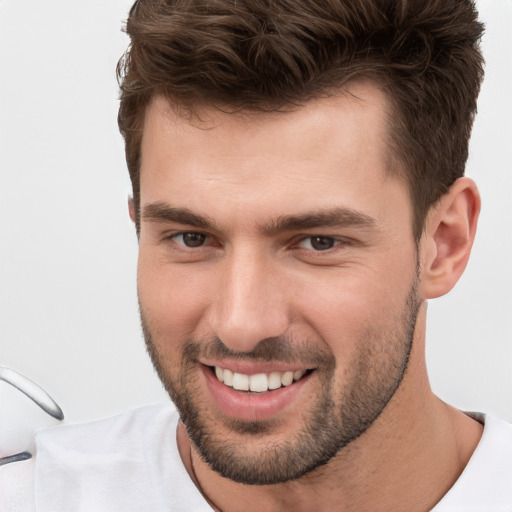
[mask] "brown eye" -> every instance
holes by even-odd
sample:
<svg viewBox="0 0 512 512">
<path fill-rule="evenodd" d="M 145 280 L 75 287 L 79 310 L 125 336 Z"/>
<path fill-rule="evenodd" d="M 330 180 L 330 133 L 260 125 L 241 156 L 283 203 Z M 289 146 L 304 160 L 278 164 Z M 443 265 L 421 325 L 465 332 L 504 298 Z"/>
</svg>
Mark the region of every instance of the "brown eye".
<svg viewBox="0 0 512 512">
<path fill-rule="evenodd" d="M 322 251 L 330 249 L 335 245 L 335 241 L 333 238 L 320 236 L 309 237 L 311 247 L 317 251 Z"/>
<path fill-rule="evenodd" d="M 201 233 L 190 232 L 188 233 L 183 233 L 175 235 L 174 238 L 180 244 L 190 248 L 194 248 L 202 246 L 205 242 L 207 236 Z"/>
</svg>

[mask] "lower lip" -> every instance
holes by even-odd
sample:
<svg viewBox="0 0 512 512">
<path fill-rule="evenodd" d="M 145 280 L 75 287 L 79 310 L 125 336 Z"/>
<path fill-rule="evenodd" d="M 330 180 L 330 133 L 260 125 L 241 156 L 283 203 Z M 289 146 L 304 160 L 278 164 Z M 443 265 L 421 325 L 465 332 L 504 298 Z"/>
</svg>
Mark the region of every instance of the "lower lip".
<svg viewBox="0 0 512 512">
<path fill-rule="evenodd" d="M 312 374 L 308 374 L 288 386 L 262 393 L 253 393 L 242 391 L 238 391 L 224 384 L 218 380 L 209 367 L 202 365 L 201 369 L 206 381 L 207 386 L 215 403 L 222 413 L 229 417 L 245 421 L 260 421 L 268 419 L 274 416 L 292 406 L 298 395 L 303 389 L 305 385 L 311 378 Z"/>
</svg>

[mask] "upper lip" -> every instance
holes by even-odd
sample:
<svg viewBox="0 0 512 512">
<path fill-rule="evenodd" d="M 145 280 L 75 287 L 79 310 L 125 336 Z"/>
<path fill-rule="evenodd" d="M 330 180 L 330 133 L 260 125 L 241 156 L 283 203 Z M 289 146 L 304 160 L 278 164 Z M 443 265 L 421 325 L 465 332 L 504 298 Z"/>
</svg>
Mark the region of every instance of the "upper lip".
<svg viewBox="0 0 512 512">
<path fill-rule="evenodd" d="M 200 361 L 202 365 L 213 367 L 217 366 L 223 369 L 227 369 L 233 372 L 248 375 L 253 375 L 261 373 L 269 374 L 273 372 L 278 372 L 299 371 L 297 370 L 305 371 L 312 368 L 299 363 L 295 364 L 291 363 L 273 362 L 261 362 L 226 360 L 205 360 Z"/>
</svg>

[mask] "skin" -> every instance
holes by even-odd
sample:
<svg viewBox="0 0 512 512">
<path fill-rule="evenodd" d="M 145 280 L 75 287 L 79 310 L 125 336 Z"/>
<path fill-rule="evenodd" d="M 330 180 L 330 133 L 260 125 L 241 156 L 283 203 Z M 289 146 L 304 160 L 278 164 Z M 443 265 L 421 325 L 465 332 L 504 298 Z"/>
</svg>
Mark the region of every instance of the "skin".
<svg viewBox="0 0 512 512">
<path fill-rule="evenodd" d="M 245 485 L 219 475 L 199 454 L 182 424 L 177 431 L 178 446 L 187 470 L 214 509 L 225 511 L 339 510 L 424 511 L 431 509 L 456 481 L 479 441 L 482 426 L 435 398 L 429 386 L 424 357 L 426 300 L 449 292 L 464 270 L 474 237 L 480 204 L 476 186 L 467 178 L 459 179 L 429 214 L 422 239 L 417 245 L 412 233 L 412 208 L 407 187 L 388 167 L 390 159 L 387 151 L 386 96 L 370 83 L 357 83 L 347 92 L 285 113 L 232 115 L 204 107 L 197 118 L 184 118 L 173 112 L 163 98 L 156 98 L 147 111 L 142 147 L 140 248 L 138 274 L 139 299 L 147 336 L 163 381 L 175 382 L 175 393 L 190 389 L 198 411 L 212 432 L 240 456 L 256 461 L 271 447 L 297 441 L 300 430 L 309 422 L 325 386 L 326 366 L 321 363 L 299 390 L 267 420 L 263 435 L 249 435 L 233 428 L 232 418 L 218 408 L 204 373 L 208 349 L 217 336 L 232 354 L 253 354 L 264 340 L 275 339 L 296 347 L 299 354 L 326 353 L 335 366 L 328 379 L 341 423 L 347 401 L 341 390 L 360 387 L 352 368 L 363 358 L 379 391 L 386 375 L 398 385 L 369 427 L 322 466 L 297 479 L 274 485 Z M 357 213 L 366 222 L 322 223 L 313 227 L 289 224 L 272 230 L 284 216 L 298 217 L 334 209 Z M 418 307 L 410 357 L 397 348 L 408 341 L 399 333 L 412 289 Z M 186 381 L 181 380 L 184 346 L 196 339 L 200 350 L 197 363 L 187 367 Z M 198 226 L 197 219 L 168 216 L 169 208 L 184 209 L 210 222 L 208 226 Z M 197 247 L 187 247 L 182 234 L 193 232 L 206 236 Z M 326 237 L 336 243 L 325 251 L 311 245 L 314 236 Z M 303 355 L 293 364 L 310 369 L 314 364 Z M 402 379 L 394 368 L 400 362 L 408 365 Z M 268 360 L 265 368 L 271 371 L 279 362 Z M 255 407 L 253 421 L 260 421 Z"/>
</svg>

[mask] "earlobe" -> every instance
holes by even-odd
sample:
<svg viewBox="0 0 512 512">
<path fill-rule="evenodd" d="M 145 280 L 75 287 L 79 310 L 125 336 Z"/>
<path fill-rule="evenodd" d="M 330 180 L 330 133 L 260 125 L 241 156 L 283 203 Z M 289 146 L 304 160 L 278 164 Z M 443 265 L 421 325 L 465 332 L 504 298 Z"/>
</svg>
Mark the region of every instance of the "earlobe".
<svg viewBox="0 0 512 512">
<path fill-rule="evenodd" d="M 453 288 L 464 271 L 468 261 L 475 236 L 480 207 L 480 195 L 474 182 L 466 177 L 458 179 L 451 187 L 449 191 L 432 208 L 428 216 L 422 241 L 422 265 L 423 269 L 422 290 L 424 298 L 428 299 L 441 296 L 449 292 Z"/>
<path fill-rule="evenodd" d="M 136 218 L 135 207 L 133 197 L 129 196 L 128 199 L 128 207 L 130 219 L 135 223 L 136 222 Z"/>
</svg>

